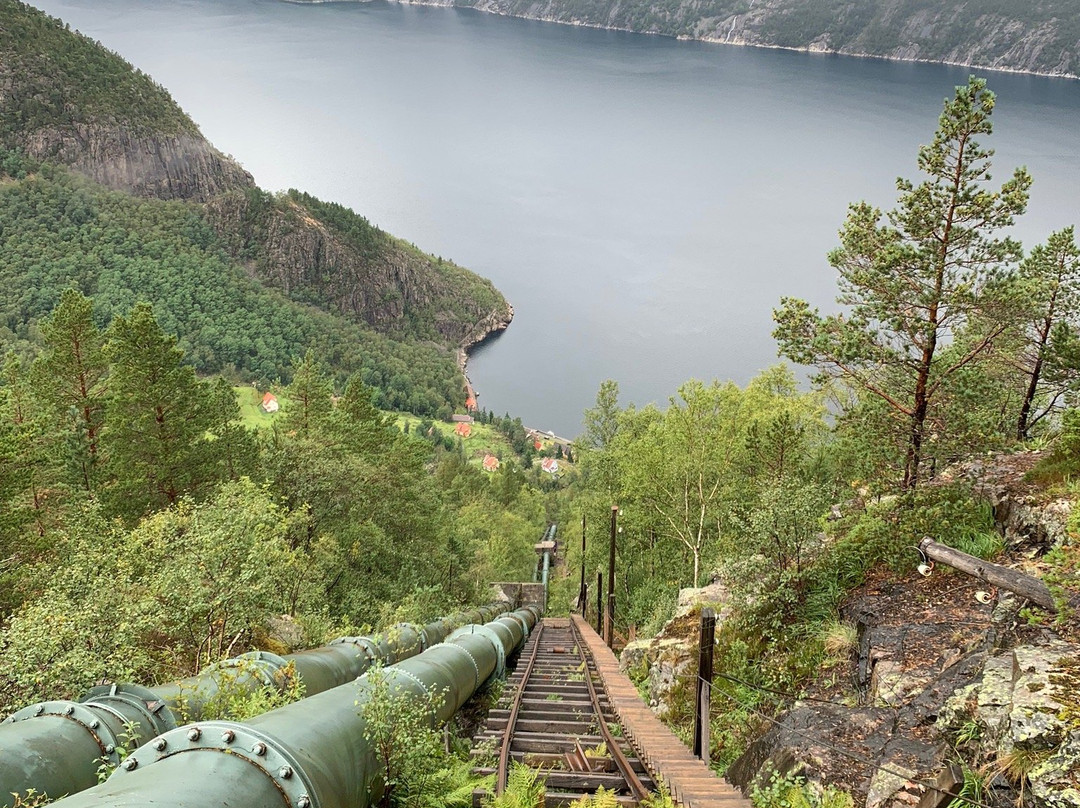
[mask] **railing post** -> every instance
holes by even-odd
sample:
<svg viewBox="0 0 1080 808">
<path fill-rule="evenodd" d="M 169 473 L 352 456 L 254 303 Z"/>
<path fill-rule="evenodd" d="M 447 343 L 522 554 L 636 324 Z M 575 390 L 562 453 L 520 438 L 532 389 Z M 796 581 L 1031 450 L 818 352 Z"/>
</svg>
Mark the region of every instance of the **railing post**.
<svg viewBox="0 0 1080 808">
<path fill-rule="evenodd" d="M 581 552 L 581 577 L 579 591 L 579 602 L 583 618 L 586 612 L 587 592 L 587 588 L 585 579 L 586 575 L 586 515 L 583 511 L 582 517 Z"/>
<path fill-rule="evenodd" d="M 615 595 L 614 588 L 616 540 L 618 513 L 618 505 L 612 505 L 611 511 L 609 556 L 607 590 L 607 612 L 605 626 L 604 639 L 609 648 L 613 648 L 614 638 Z"/>
<path fill-rule="evenodd" d="M 604 612 L 603 603 L 603 577 L 602 572 L 598 571 L 597 574 L 597 615 L 596 619 L 597 623 L 596 628 L 598 635 L 602 636 L 603 630 L 603 616 Z"/>
<path fill-rule="evenodd" d="M 709 766 L 709 715 L 713 674 L 713 655 L 716 618 L 712 608 L 704 608 L 701 613 L 699 640 L 698 678 L 696 682 L 697 707 L 695 717 L 693 753 Z"/>
</svg>

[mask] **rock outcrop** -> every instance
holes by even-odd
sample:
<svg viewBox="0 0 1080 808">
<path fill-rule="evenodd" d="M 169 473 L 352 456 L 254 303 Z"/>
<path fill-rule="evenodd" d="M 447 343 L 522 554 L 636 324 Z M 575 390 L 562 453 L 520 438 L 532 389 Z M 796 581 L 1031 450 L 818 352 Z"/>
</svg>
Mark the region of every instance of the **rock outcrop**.
<svg viewBox="0 0 1080 808">
<path fill-rule="evenodd" d="M 467 348 L 493 332 L 507 327 L 513 312 L 490 283 L 451 263 L 426 254 L 377 230 L 352 213 L 373 235 L 375 246 L 360 248 L 333 225 L 322 221 L 300 201 L 289 197 L 276 199 L 259 192 L 225 194 L 208 202 L 208 218 L 238 259 L 249 258 L 252 273 L 297 301 L 319 305 L 387 333 L 398 334 L 410 328 L 449 347 Z"/>
<path fill-rule="evenodd" d="M 718 625 L 723 623 L 730 612 L 730 593 L 722 583 L 714 582 L 703 588 L 687 588 L 679 591 L 676 614 L 655 637 L 633 641 L 624 648 L 620 656 L 620 669 L 646 688 L 648 703 L 661 718 L 667 716 L 672 703 L 671 692 L 696 673 L 700 607 L 711 606 L 716 612 Z"/>
<path fill-rule="evenodd" d="M 138 135 L 122 127 L 91 124 L 79 124 L 68 127 L 36 130 L 13 140 L 28 156 L 40 160 L 61 163 L 107 187 L 141 196 L 169 200 L 207 201 L 227 191 L 254 187 L 254 179 L 239 164 L 218 152 L 201 135 L 184 132 L 175 134 Z"/>
<path fill-rule="evenodd" d="M 1040 461 L 1048 456 L 1047 451 L 1029 451 L 1019 453 L 1001 454 L 966 462 L 943 473 L 940 478 L 941 482 L 964 481 L 970 486 L 974 496 L 987 502 L 993 507 L 995 520 L 1008 545 L 1014 548 L 1025 548 L 1040 553 L 1062 545 L 1068 538 L 1068 521 L 1074 508 L 1071 499 L 1058 496 L 1048 498 L 1042 488 L 1028 481 L 1028 476 Z"/>
</svg>

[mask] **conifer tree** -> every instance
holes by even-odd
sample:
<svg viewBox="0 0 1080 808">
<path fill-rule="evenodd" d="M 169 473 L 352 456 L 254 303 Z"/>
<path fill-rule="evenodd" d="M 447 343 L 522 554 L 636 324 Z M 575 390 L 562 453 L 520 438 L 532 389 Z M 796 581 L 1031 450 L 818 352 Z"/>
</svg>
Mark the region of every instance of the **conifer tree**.
<svg viewBox="0 0 1080 808">
<path fill-rule="evenodd" d="M 332 403 L 333 385 L 325 370 L 317 360 L 313 351 L 309 349 L 302 360 L 294 363 L 292 381 L 288 388 L 289 405 L 284 421 L 287 426 L 303 436 L 309 436 L 321 426 L 330 416 L 333 407 Z"/>
<path fill-rule="evenodd" d="M 149 304 L 137 304 L 128 317 L 116 317 L 107 333 L 106 354 L 110 361 L 110 393 L 106 409 L 106 424 L 101 441 L 107 452 L 111 480 L 106 498 L 115 512 L 133 520 L 153 510 L 172 505 L 184 494 L 198 495 L 218 479 L 217 468 L 209 460 L 207 435 L 212 423 L 207 395 L 191 367 L 183 364 L 183 352 L 177 347 L 177 337 L 163 333 Z"/>
<path fill-rule="evenodd" d="M 991 151 L 978 144 L 977 138 L 992 132 L 990 117 L 996 101 L 983 80 L 972 77 L 946 104 L 932 142 L 919 150 L 918 167 L 927 177 L 918 185 L 901 178 L 896 182 L 900 195 L 898 206 L 886 214 L 864 202 L 853 205 L 840 232 L 841 246 L 829 254 L 829 261 L 840 274 L 838 302 L 848 308 L 845 313 L 823 317 L 803 300 L 784 298 L 774 316 L 780 352 L 797 363 L 818 366 L 822 378 L 836 378 L 887 403 L 893 414 L 905 423 L 904 489 L 917 486 L 929 407 L 956 372 L 983 358 L 1010 323 L 1001 304 L 1002 278 L 1021 251 L 1018 243 L 1001 234 L 1026 207 L 1031 178 L 1021 167 L 997 190 L 988 187 Z M 979 323 L 982 333 L 965 335 L 965 348 L 943 361 L 940 350 L 972 323 Z"/>
<path fill-rule="evenodd" d="M 1030 315 L 1022 330 L 1023 346 L 1020 359 L 1027 384 L 1017 423 L 1017 439 L 1026 439 L 1032 426 L 1052 411 L 1066 390 L 1075 385 L 1080 371 L 1066 360 L 1060 361 L 1063 348 L 1075 341 L 1080 325 L 1080 253 L 1074 237 L 1074 228 L 1070 226 L 1050 235 L 1046 244 L 1037 246 L 1022 264 L 1019 272 L 1021 287 Z M 1037 398 L 1042 391 L 1047 398 L 1043 407 L 1036 408 Z"/>
<path fill-rule="evenodd" d="M 104 336 L 93 322 L 93 301 L 76 290 L 68 289 L 63 292 L 60 302 L 49 317 L 42 321 L 40 328 L 46 349 L 34 365 L 32 371 L 35 390 L 44 401 L 55 408 L 65 426 L 73 431 L 71 459 L 80 485 L 88 492 L 93 491 L 100 459 L 99 440 L 104 418 L 106 383 L 108 364 L 103 352 Z"/>
</svg>

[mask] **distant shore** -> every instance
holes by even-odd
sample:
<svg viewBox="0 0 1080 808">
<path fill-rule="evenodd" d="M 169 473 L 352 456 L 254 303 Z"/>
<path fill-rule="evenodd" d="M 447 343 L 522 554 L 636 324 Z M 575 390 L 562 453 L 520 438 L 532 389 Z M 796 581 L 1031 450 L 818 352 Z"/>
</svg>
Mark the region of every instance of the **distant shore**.
<svg viewBox="0 0 1080 808">
<path fill-rule="evenodd" d="M 449 8 L 465 8 L 480 12 L 503 16 L 572 26 L 664 37 L 677 40 L 786 51 L 882 60 L 890 62 L 936 64 L 985 71 L 1073 80 L 1080 79 L 1080 75 L 1072 73 L 1061 73 L 992 66 L 975 63 L 933 59 L 910 58 L 867 53 L 835 50 L 809 45 L 797 47 L 751 42 L 744 40 L 704 36 L 698 37 L 662 33 L 574 20 L 565 20 L 542 15 L 512 13 L 488 7 L 468 6 L 459 6 L 450 0 L 388 0 L 397 4 Z M 279 0 L 293 5 L 318 5 L 336 3 L 365 4 L 375 0 Z"/>
</svg>

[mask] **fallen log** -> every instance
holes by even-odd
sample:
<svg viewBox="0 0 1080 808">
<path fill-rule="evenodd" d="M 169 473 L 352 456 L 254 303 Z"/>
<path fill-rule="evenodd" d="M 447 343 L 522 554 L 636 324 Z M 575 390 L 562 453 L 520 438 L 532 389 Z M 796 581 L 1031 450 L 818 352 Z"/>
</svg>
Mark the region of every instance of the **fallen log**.
<svg viewBox="0 0 1080 808">
<path fill-rule="evenodd" d="M 988 562 L 939 543 L 926 536 L 919 544 L 919 550 L 928 558 L 934 561 L 956 569 L 994 586 L 1012 592 L 1049 611 L 1056 612 L 1057 608 L 1048 587 L 1041 579 L 994 563 Z"/>
</svg>

